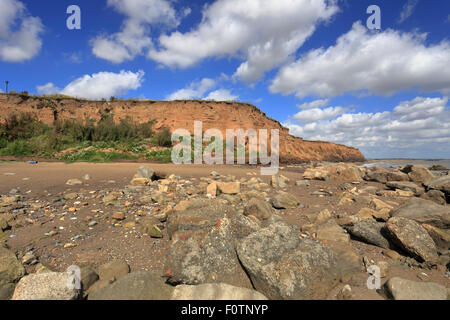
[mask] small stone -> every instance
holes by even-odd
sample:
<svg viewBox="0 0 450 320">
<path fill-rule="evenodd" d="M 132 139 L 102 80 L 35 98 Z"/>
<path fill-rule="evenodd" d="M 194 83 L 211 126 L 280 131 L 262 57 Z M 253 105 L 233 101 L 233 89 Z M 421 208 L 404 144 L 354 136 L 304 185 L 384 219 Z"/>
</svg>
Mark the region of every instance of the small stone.
<svg viewBox="0 0 450 320">
<path fill-rule="evenodd" d="M 163 238 L 163 236 L 162 232 L 157 225 L 152 225 L 149 231 L 149 233 L 150 237 L 155 238 Z"/>
<path fill-rule="evenodd" d="M 311 186 L 310 185 L 310 181 L 306 180 L 298 180 L 300 181 L 296 181 L 296 186 L 307 187 Z"/>
<path fill-rule="evenodd" d="M 152 180 L 156 177 L 155 171 L 152 169 L 146 166 L 142 166 L 138 168 L 138 178 L 142 178 Z"/>
<path fill-rule="evenodd" d="M 36 259 L 35 254 L 34 256 L 33 252 L 29 252 L 27 253 L 23 256 L 21 261 L 23 265 L 24 264 L 29 264 Z"/>
<path fill-rule="evenodd" d="M 337 298 L 340 300 L 351 300 L 352 298 L 352 291 L 351 286 L 347 284 L 347 285 L 344 286 L 338 294 Z"/>
<path fill-rule="evenodd" d="M 81 185 L 84 183 L 81 180 L 77 179 L 69 179 L 66 183 L 66 185 L 74 186 L 77 185 Z"/>
<path fill-rule="evenodd" d="M 210 184 L 209 184 L 206 191 L 207 193 L 208 194 L 209 194 L 214 197 L 217 195 L 217 184 L 218 183 L 214 182 Z"/>
<path fill-rule="evenodd" d="M 120 221 L 125 220 L 125 218 L 126 218 L 124 213 L 120 212 L 117 212 L 112 215 L 112 219 Z"/>
<path fill-rule="evenodd" d="M 108 195 L 104 197 L 103 196 L 102 202 L 106 205 L 110 204 L 111 203 L 116 200 L 117 200 L 117 197 L 114 195 Z"/>
</svg>

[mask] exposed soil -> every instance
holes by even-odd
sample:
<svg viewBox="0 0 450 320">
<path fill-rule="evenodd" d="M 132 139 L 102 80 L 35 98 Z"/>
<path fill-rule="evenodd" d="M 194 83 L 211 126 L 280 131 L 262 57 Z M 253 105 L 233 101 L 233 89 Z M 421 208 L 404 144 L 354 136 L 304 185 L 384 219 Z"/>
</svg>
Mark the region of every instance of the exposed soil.
<svg viewBox="0 0 450 320">
<path fill-rule="evenodd" d="M 278 129 L 280 135 L 279 139 L 280 145 L 280 161 L 288 163 L 296 163 L 314 161 L 365 161 L 364 157 L 358 149 L 326 142 L 313 142 L 289 135 L 289 130 L 281 125 L 278 121 L 269 118 L 255 106 L 247 103 L 202 101 L 134 101 L 130 100 L 110 102 L 78 100 L 74 99 L 61 99 L 61 100 L 31 97 L 24 95 L 14 95 L 0 94 L 0 122 L 13 112 L 28 112 L 33 113 L 43 122 L 50 125 L 54 122 L 54 111 L 58 113 L 58 119 L 92 119 L 99 120 L 102 114 L 108 114 L 113 116 L 115 121 L 129 117 L 138 122 L 144 122 L 156 120 L 156 130 L 166 126 L 172 130 L 185 129 L 194 134 L 194 121 L 202 121 L 203 132 L 212 128 L 220 130 L 225 138 L 226 129 L 260 130 L 265 128 L 270 135 L 270 129 Z"/>
</svg>

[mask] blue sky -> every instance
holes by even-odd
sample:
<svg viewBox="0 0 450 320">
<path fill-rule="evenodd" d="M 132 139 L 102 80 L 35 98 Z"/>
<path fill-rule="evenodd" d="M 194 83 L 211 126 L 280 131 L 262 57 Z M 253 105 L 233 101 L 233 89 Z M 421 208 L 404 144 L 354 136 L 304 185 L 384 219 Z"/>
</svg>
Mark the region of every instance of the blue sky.
<svg viewBox="0 0 450 320">
<path fill-rule="evenodd" d="M 157 100 L 172 99 L 205 99 L 246 101 L 256 105 L 269 116 L 289 127 L 292 134 L 311 140 L 322 140 L 356 146 L 369 158 L 398 157 L 429 158 L 450 158 L 450 119 L 448 101 L 450 89 L 450 2 L 446 0 L 314 0 L 227 0 L 205 1 L 135 0 L 60 1 L 0 0 L 0 77 L 10 81 L 10 90 L 46 94 L 59 92 L 88 98 L 133 97 Z M 74 4 L 81 8 L 81 30 L 70 30 L 66 28 L 67 7 Z M 368 30 L 366 8 L 377 4 L 381 10 L 381 30 Z"/>
</svg>

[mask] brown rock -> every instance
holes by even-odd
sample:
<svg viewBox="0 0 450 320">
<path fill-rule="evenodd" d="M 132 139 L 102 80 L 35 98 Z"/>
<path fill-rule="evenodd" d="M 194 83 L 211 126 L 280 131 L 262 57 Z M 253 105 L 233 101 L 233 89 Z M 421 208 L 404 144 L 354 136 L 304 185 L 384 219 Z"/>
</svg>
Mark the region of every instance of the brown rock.
<svg viewBox="0 0 450 320">
<path fill-rule="evenodd" d="M 112 215 L 112 219 L 120 221 L 125 220 L 126 217 L 125 217 L 124 213 L 120 212 L 117 212 Z"/>
<path fill-rule="evenodd" d="M 411 181 L 415 182 L 424 183 L 429 181 L 435 178 L 433 174 L 428 170 L 426 166 L 420 165 L 409 165 L 402 169 L 403 173 L 407 173 Z"/>
<path fill-rule="evenodd" d="M 217 182 L 217 187 L 219 190 L 221 192 L 225 194 L 236 194 L 240 193 L 240 182 Z"/>
<path fill-rule="evenodd" d="M 245 207 L 244 210 L 244 215 L 248 216 L 252 215 L 260 220 L 265 220 L 269 218 L 273 213 L 273 211 L 271 205 L 265 201 L 254 198 L 252 198 Z"/>
<path fill-rule="evenodd" d="M 450 232 L 447 230 L 440 229 L 433 226 L 427 224 L 423 224 L 424 229 L 425 229 L 434 241 L 437 247 L 447 250 L 450 248 Z"/>
<path fill-rule="evenodd" d="M 125 261 L 119 260 L 114 260 L 112 261 L 102 265 L 98 267 L 98 273 L 100 280 L 105 280 L 107 281 L 112 279 L 116 280 L 124 276 L 130 272 L 130 269 L 128 265 Z"/>
<path fill-rule="evenodd" d="M 399 217 L 393 217 L 387 222 L 386 226 L 388 233 L 388 235 L 394 243 L 410 254 L 420 262 L 426 262 L 432 264 L 436 264 L 438 261 L 437 249 L 433 240 L 422 226 L 415 221 Z"/>
</svg>

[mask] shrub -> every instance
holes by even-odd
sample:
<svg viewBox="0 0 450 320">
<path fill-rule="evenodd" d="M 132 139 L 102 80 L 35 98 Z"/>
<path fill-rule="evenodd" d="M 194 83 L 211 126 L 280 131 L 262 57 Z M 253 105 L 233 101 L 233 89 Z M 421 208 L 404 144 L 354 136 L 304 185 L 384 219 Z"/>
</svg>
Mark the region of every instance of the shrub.
<svg viewBox="0 0 450 320">
<path fill-rule="evenodd" d="M 27 139 L 45 133 L 49 128 L 44 124 L 38 121 L 34 115 L 30 113 L 22 113 L 18 115 L 15 112 L 6 118 L 4 123 L 0 124 L 0 137 L 4 137 L 9 141 L 13 141 L 17 139 Z"/>
<path fill-rule="evenodd" d="M 156 134 L 155 139 L 157 145 L 161 147 L 170 147 L 172 146 L 171 133 L 169 128 L 163 128 L 161 131 Z"/>
</svg>

